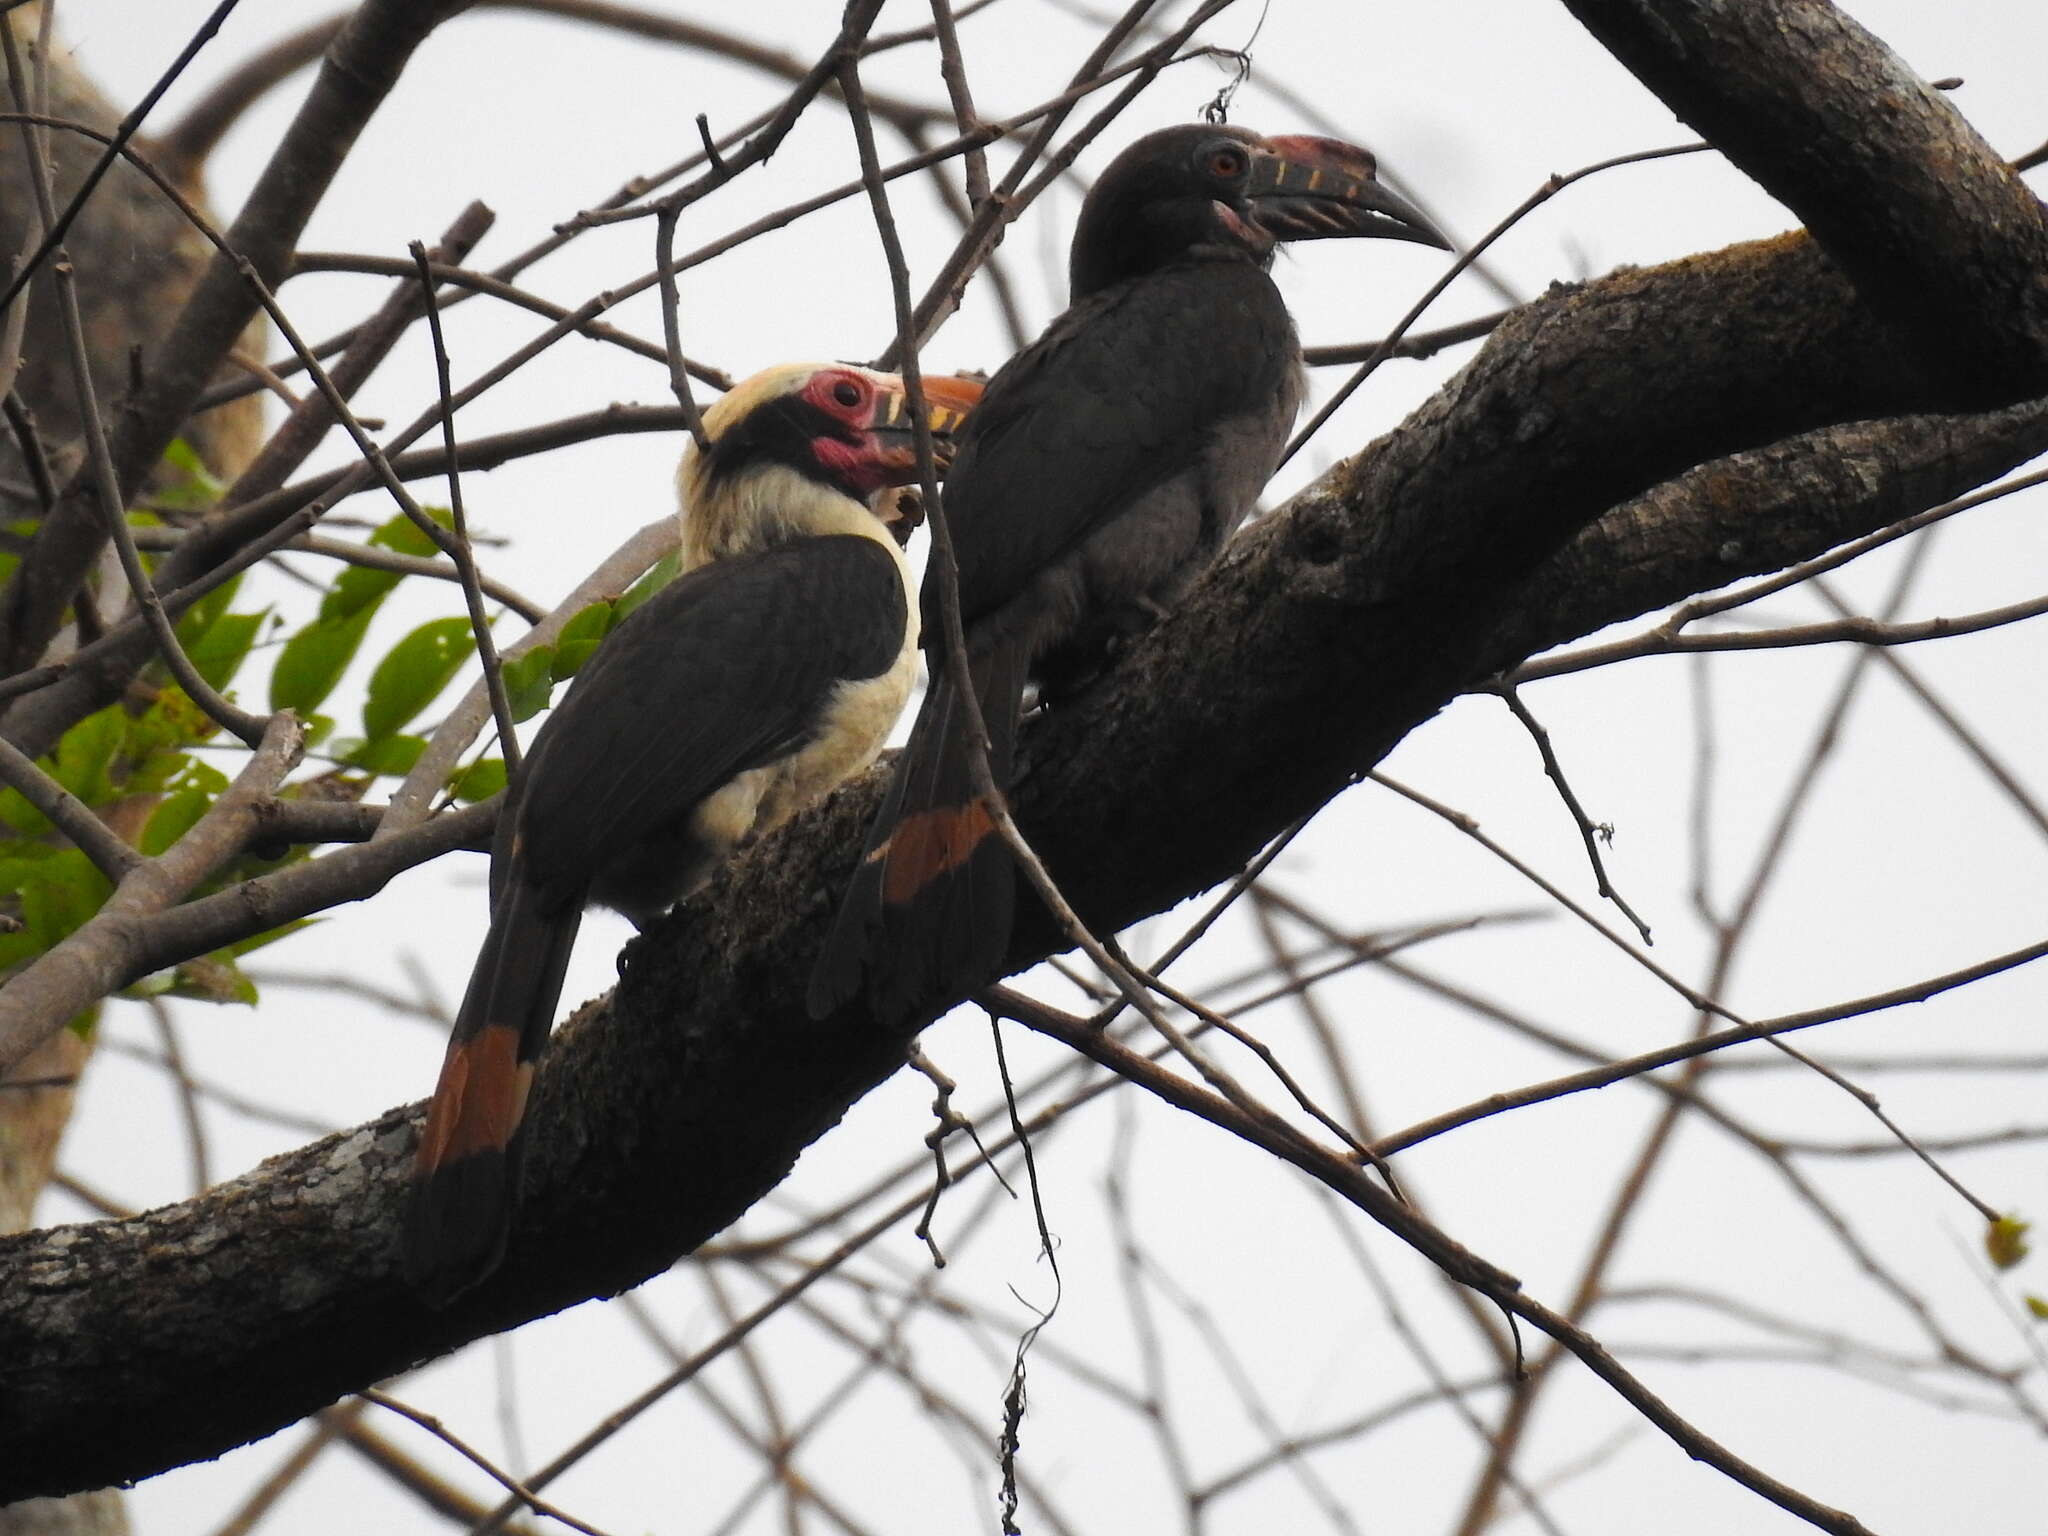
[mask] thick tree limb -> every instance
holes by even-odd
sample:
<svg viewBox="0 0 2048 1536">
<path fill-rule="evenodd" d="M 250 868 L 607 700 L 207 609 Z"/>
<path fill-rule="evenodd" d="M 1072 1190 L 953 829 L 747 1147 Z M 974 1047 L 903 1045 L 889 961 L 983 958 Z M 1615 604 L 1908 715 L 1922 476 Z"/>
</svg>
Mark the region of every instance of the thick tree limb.
<svg viewBox="0 0 2048 1536">
<path fill-rule="evenodd" d="M 1836 428 L 1697 475 L 1604 518 L 1607 507 L 1704 459 L 1828 423 L 1953 405 L 1953 388 L 1909 362 L 1809 243 L 1795 236 L 1557 292 L 1509 320 L 1472 365 L 1406 424 L 1247 533 L 1193 599 L 1141 644 L 1096 694 L 1030 730 L 1016 806 L 1026 830 L 1090 925 L 1110 930 L 1225 878 L 1266 838 L 1329 797 L 1454 696 L 1519 655 L 1726 580 L 1793 562 L 1967 488 L 2048 446 L 2048 411 Z M 395 1214 L 414 1136 L 409 1107 L 290 1155 L 197 1200 L 138 1218 L 0 1242 L 0 1499 L 141 1476 L 270 1430 L 361 1384 L 479 1335 L 636 1282 L 725 1225 L 783 1176 L 802 1148 L 901 1062 L 905 1038 L 851 1018 L 812 1024 L 801 1000 L 807 967 L 878 790 L 869 779 L 745 855 L 716 889 L 631 946 L 622 987 L 565 1029 L 535 1090 L 530 1184 L 506 1268 L 449 1313 L 430 1312 L 404 1291 L 395 1271 Z M 1790 475 L 1815 499 L 1788 505 L 1721 494 Z M 1055 942 L 1048 925 L 1023 922 L 1010 960 L 1022 966 Z"/>
<path fill-rule="evenodd" d="M 1793 212 L 1923 361 L 1987 405 L 2048 391 L 2048 218 L 2030 189 L 1945 98 L 1911 71 L 1891 50 L 1826 0 L 1565 0 L 1570 11 L 1672 110 Z"/>
</svg>

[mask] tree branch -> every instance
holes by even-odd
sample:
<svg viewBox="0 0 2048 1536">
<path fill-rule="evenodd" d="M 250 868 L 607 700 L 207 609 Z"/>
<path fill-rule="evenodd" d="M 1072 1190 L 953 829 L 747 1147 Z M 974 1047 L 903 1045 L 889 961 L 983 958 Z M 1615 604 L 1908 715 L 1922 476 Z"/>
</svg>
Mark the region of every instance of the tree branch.
<svg viewBox="0 0 2048 1536">
<path fill-rule="evenodd" d="M 2048 391 L 2048 218 L 2031 190 L 1937 89 L 1917 77 L 1890 49 L 1825 0 L 1745 0 L 1740 5 L 1660 0 L 1566 0 L 1567 7 L 1625 66 L 1728 158 L 1794 211 L 1920 360 L 1982 406 Z"/>
<path fill-rule="evenodd" d="M 366 0 L 333 43 L 319 77 L 227 237 L 227 245 L 272 288 L 282 277 L 299 234 L 371 114 L 390 92 L 411 53 L 442 20 L 462 8 L 462 0 Z M 123 491 L 130 495 L 169 443 L 212 373 L 257 309 L 257 298 L 235 257 L 217 253 L 156 357 L 158 364 L 138 399 L 123 413 L 113 432 L 113 460 Z M 0 665 L 11 671 L 34 664 L 57 627 L 61 613 L 105 542 L 86 476 L 60 499 L 12 582 L 0 621 Z"/>
<path fill-rule="evenodd" d="M 1090 927 L 1110 931 L 1228 877 L 1273 835 L 1346 785 L 1450 699 L 1536 649 L 1745 574 L 1791 563 L 1940 501 L 2040 450 L 2048 436 L 2042 408 L 1878 425 L 1863 418 L 1953 407 L 1953 389 L 1903 355 L 1808 241 L 1792 236 L 1556 292 L 1506 322 L 1475 361 L 1407 423 L 1244 534 L 1188 602 L 1139 643 L 1094 695 L 1031 723 L 1014 799 L 1020 823 Z M 803 981 L 881 786 L 872 775 L 738 858 L 715 887 L 628 947 L 620 989 L 562 1029 L 534 1091 L 527 1191 L 505 1268 L 446 1313 L 421 1306 L 396 1272 L 396 1214 L 415 1135 L 409 1107 L 275 1161 L 245 1180 L 145 1217 L 0 1242 L 0 1500 L 144 1475 L 274 1429 L 349 1389 L 495 1329 L 637 1282 L 732 1221 L 860 1094 L 900 1065 L 905 1042 L 852 1015 L 819 1026 L 805 1016 Z M 1794 506 L 1722 495 L 1770 470 L 1815 498 Z M 1010 960 L 1022 967 L 1060 942 L 1042 913 L 1023 913 Z M 1700 471 L 1608 515 L 1612 504 L 1708 456 L 1775 444 Z M 226 909 L 228 893 L 166 915 Z M 1846 450 L 1847 473 L 1811 469 Z"/>
</svg>

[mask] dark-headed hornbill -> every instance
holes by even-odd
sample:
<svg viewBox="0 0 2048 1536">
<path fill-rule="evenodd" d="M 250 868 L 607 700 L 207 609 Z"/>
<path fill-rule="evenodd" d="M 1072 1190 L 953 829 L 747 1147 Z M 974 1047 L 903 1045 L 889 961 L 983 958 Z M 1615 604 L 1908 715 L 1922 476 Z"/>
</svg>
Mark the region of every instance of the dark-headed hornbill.
<svg viewBox="0 0 2048 1536">
<path fill-rule="evenodd" d="M 1267 269 L 1279 242 L 1334 237 L 1386 237 L 1450 248 L 1419 212 L 1377 182 L 1371 153 L 1331 138 L 1263 136 L 1235 126 L 1185 125 L 1146 135 L 1117 156 L 1085 197 L 1070 254 L 1070 309 L 995 375 L 962 435 L 942 506 L 953 543 L 970 676 L 989 738 L 993 783 L 1009 786 L 1016 728 L 1027 682 L 1047 701 L 1074 692 L 1100 670 L 1119 643 L 1151 624 L 1212 561 L 1275 469 L 1304 390 L 1296 329 Z M 927 574 L 922 601 L 932 683 L 811 984 L 810 1009 L 820 1017 L 864 991 L 875 1017 L 899 1021 L 994 979 L 1011 933 L 1017 872 L 973 783 L 967 715 L 944 662 L 938 568 Z"/>
<path fill-rule="evenodd" d="M 741 383 L 704 413 L 708 452 L 687 449 L 678 475 L 683 511 L 681 574 L 619 623 L 579 671 L 510 784 L 492 852 L 492 920 L 463 1000 L 419 1147 L 404 1237 L 405 1272 L 416 1290 L 441 1305 L 489 1274 L 502 1257 L 519 1178 L 521 1121 L 535 1060 L 545 1043 L 584 905 L 603 902 L 644 925 L 704 882 L 740 840 L 762 834 L 872 761 L 905 703 L 915 675 L 919 624 L 900 544 L 909 533 L 893 491 L 919 474 L 901 379 L 845 365 L 786 365 Z M 926 378 L 928 422 L 942 447 L 981 389 L 965 379 Z"/>
</svg>

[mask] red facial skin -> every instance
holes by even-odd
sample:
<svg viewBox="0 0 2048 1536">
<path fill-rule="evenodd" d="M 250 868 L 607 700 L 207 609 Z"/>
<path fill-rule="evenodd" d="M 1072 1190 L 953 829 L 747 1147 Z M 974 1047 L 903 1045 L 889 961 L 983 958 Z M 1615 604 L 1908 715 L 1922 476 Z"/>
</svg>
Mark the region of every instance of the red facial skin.
<svg viewBox="0 0 2048 1536">
<path fill-rule="evenodd" d="M 822 434 L 812 440 L 812 450 L 820 466 L 848 493 L 862 499 L 885 487 L 912 484 L 918 477 L 917 460 L 900 379 L 887 375 L 883 380 L 850 369 L 818 371 L 799 392 L 802 400 L 843 425 L 841 432 Z M 950 432 L 980 398 L 980 383 L 936 374 L 923 380 L 939 467 L 950 459 Z"/>
<path fill-rule="evenodd" d="M 822 435 L 812 440 L 812 449 L 818 461 L 846 491 L 862 498 L 892 483 L 892 470 L 868 430 L 877 389 L 871 380 L 852 371 L 824 370 L 815 374 L 800 393 L 803 400 L 844 425 L 844 433 Z"/>
</svg>

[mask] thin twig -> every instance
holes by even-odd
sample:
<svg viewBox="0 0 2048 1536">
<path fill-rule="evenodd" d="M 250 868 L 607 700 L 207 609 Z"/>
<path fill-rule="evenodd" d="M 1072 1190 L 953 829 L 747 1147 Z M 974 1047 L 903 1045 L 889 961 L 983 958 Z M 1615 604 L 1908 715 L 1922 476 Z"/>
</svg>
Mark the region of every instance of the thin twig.
<svg viewBox="0 0 2048 1536">
<path fill-rule="evenodd" d="M 71 370 L 79 426 L 86 440 L 90 484 L 107 535 L 116 548 L 124 577 L 154 636 L 158 651 L 181 687 L 205 714 L 253 748 L 263 739 L 265 722 L 228 702 L 199 673 L 186 653 L 159 601 L 134 544 L 91 375 L 91 355 L 75 287 L 75 273 L 64 245 L 45 239 L 56 255 L 52 267 Z M 9 114 L 20 127 L 38 214 L 47 230 L 57 231 L 48 164 L 42 152 L 37 114 Z M 15 100 L 30 100 L 27 78 L 12 27 L 0 27 L 0 39 Z M 9 290 L 26 279 L 23 272 Z"/>
<path fill-rule="evenodd" d="M 1499 1305 L 1556 1340 L 1688 1455 L 1705 1462 L 1782 1509 L 1835 1536 L 1868 1536 L 1867 1528 L 1846 1512 L 1832 1509 L 1767 1474 L 1702 1433 L 1628 1372 L 1583 1328 L 1524 1293 L 1518 1283 L 1391 1198 L 1353 1164 L 1291 1131 L 1262 1125 L 1221 1098 L 1163 1070 L 1077 1020 L 1006 989 L 997 989 L 1004 1013 L 1083 1052 L 1171 1104 L 1291 1163 L 1357 1207 L 1431 1261 L 1447 1268 Z"/>
<path fill-rule="evenodd" d="M 518 770 L 520 750 L 499 656 L 491 631 L 468 529 L 457 460 L 450 364 L 441 323 L 436 288 L 423 242 L 413 240 L 408 248 L 419 270 L 421 295 L 431 339 L 441 411 L 444 448 L 449 460 L 448 480 L 453 539 L 448 551 L 459 575 L 486 688 L 497 724 L 500 748 L 508 773 Z"/>
<path fill-rule="evenodd" d="M 0 309 L 4 309 L 21 292 L 38 266 L 58 251 L 67 232 L 114 161 L 119 158 L 150 112 L 219 29 L 240 0 L 221 0 L 190 37 L 177 57 L 107 138 L 105 148 L 81 181 L 61 214 L 45 213 L 43 240 L 27 260 L 21 263 L 0 295 Z M 16 81 L 16 101 L 26 104 L 30 98 L 20 89 L 19 76 L 10 57 L 10 77 Z M 12 28 L 8 28 L 10 55 L 13 51 Z"/>
<path fill-rule="evenodd" d="M 186 1067 L 176 1025 L 167 1002 L 160 997 L 148 1000 L 162 1051 L 162 1065 L 171 1082 L 186 1133 L 191 1186 L 195 1195 L 211 1186 L 210 1155 L 198 1088 Z"/>
<path fill-rule="evenodd" d="M 972 130 L 979 122 L 975 108 L 958 39 L 950 0 L 930 0 L 934 34 L 940 54 L 940 72 L 952 105 L 956 127 L 962 134 Z M 985 148 L 978 146 L 968 150 L 963 157 L 964 186 L 970 212 L 977 212 L 990 195 L 990 185 Z"/>
<path fill-rule="evenodd" d="M 1289 443 L 1279 462 L 1284 466 L 1390 356 L 1411 327 L 1451 283 L 1524 218 L 1568 186 L 1609 169 L 1708 151 L 1712 147 L 1704 142 L 1637 152 L 1604 160 L 1562 176 L 1553 175 L 1474 244 L 1456 257 L 1449 269 L 1423 294 L 1351 377 L 1331 397 Z"/>
<path fill-rule="evenodd" d="M 666 359 L 671 390 L 683 412 L 689 433 L 699 454 L 710 454 L 711 445 L 691 389 L 680 340 L 678 283 L 673 266 L 674 235 L 681 210 L 679 206 L 666 206 L 656 220 L 656 269 L 660 279 L 660 296 Z M 723 163 L 713 160 L 714 167 L 723 171 Z"/>
<path fill-rule="evenodd" d="M 557 1521 L 589 1536 L 605 1536 L 604 1532 L 544 1500 L 449 1430 L 438 1417 L 415 1408 L 374 1388 L 365 1388 L 356 1394 L 359 1398 L 410 1420 L 438 1438 L 509 1491 L 515 1499 L 538 1514 Z"/>
<path fill-rule="evenodd" d="M 426 557 L 410 555 L 376 545 L 303 533 L 283 543 L 282 549 L 311 554 L 357 566 L 459 584 L 463 576 L 452 564 Z M 480 571 L 476 575 L 481 592 L 532 623 L 542 620 L 547 610 L 515 590 Z M 186 531 L 164 527 L 146 527 L 135 530 L 138 548 L 147 551 L 164 551 L 178 548 L 187 536 Z M 181 590 L 162 595 L 167 609 L 190 605 Z"/>
<path fill-rule="evenodd" d="M 1495 691 L 1532 738 L 1539 751 L 1546 772 L 1576 824 L 1596 878 L 1597 893 L 1612 902 L 1633 924 L 1646 946 L 1653 943 L 1651 929 L 1611 884 L 1599 847 L 1600 840 L 1612 838 L 1612 828 L 1603 824 L 1596 830 L 1566 778 L 1547 730 L 1523 702 L 1512 682 L 1500 678 Z"/>
</svg>

